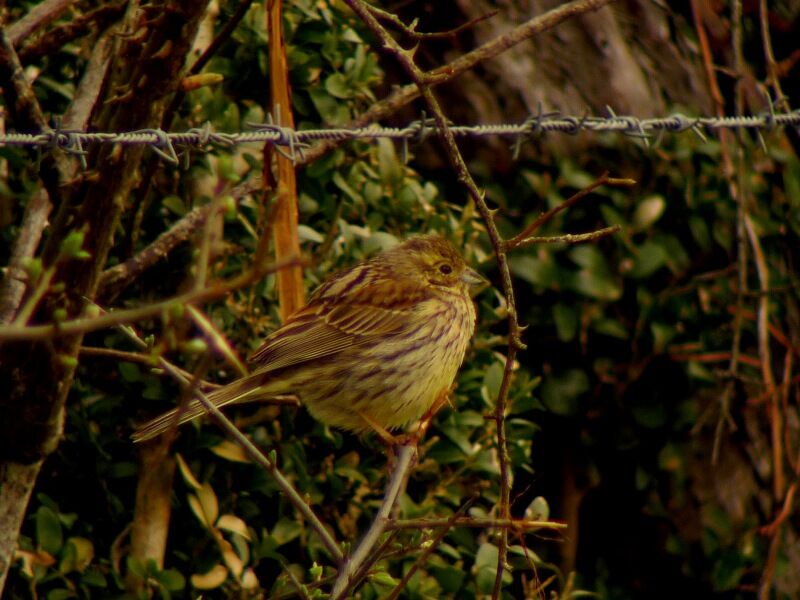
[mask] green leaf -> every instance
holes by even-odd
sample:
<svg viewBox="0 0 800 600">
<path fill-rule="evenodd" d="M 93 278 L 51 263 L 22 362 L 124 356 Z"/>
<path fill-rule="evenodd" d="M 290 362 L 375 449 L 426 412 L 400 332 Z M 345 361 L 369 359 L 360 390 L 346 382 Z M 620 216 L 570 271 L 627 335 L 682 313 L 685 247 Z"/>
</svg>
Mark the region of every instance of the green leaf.
<svg viewBox="0 0 800 600">
<path fill-rule="evenodd" d="M 597 247 L 590 245 L 584 245 L 573 248 L 569 253 L 570 258 L 581 267 L 574 279 L 572 286 L 574 290 L 584 295 L 603 301 L 616 301 L 622 296 L 622 287 L 615 279 L 611 273 L 605 258 Z"/>
<path fill-rule="evenodd" d="M 321 243 L 324 241 L 324 237 L 318 232 L 313 229 L 307 225 L 299 224 L 297 230 L 298 228 L 298 236 L 301 241 L 305 241 L 317 243 Z"/>
<path fill-rule="evenodd" d="M 393 141 L 385 138 L 380 138 L 377 142 L 378 167 L 382 181 L 388 184 L 397 184 L 402 178 L 402 168 L 397 156 Z"/>
<path fill-rule="evenodd" d="M 325 89 L 333 97 L 341 99 L 350 99 L 354 94 L 354 90 L 352 85 L 348 80 L 346 76 L 340 73 L 334 73 L 325 79 Z"/>
<path fill-rule="evenodd" d="M 549 517 L 549 506 L 545 498 L 538 496 L 528 505 L 525 511 L 525 518 L 532 520 L 547 520 Z"/>
<path fill-rule="evenodd" d="M 578 315 L 574 306 L 562 303 L 556 303 L 553 307 L 553 318 L 559 339 L 564 342 L 568 342 L 574 338 L 577 332 L 578 324 Z"/>
<path fill-rule="evenodd" d="M 484 594 L 491 594 L 493 589 L 497 571 L 497 564 L 499 552 L 495 545 L 488 543 L 483 543 L 479 548 L 475 560 L 475 564 L 473 568 L 475 579 L 479 593 Z M 505 569 L 502 578 L 503 584 L 509 584 L 512 580 L 512 575 Z"/>
<path fill-rule="evenodd" d="M 547 288 L 553 287 L 559 280 L 559 269 L 554 260 L 551 252 L 539 252 L 536 257 L 528 255 L 512 256 L 509 259 L 509 265 L 513 275 L 531 284 Z"/>
<path fill-rule="evenodd" d="M 398 581 L 386 572 L 379 571 L 374 573 L 370 575 L 369 580 L 373 583 L 380 586 L 387 587 L 393 587 L 397 585 Z"/>
<path fill-rule="evenodd" d="M 295 521 L 284 518 L 278 521 L 272 531 L 271 535 L 279 545 L 283 545 L 297 538 L 302 531 L 301 525 Z"/>
<path fill-rule="evenodd" d="M 83 231 L 71 231 L 62 242 L 60 248 L 60 255 L 64 258 L 82 258 L 88 256 L 82 249 L 85 235 Z"/>
<path fill-rule="evenodd" d="M 552 412 L 564 416 L 577 414 L 578 398 L 589 390 L 589 380 L 587 374 L 581 369 L 571 369 L 558 375 L 552 375 L 544 379 L 541 388 L 541 396 L 544 403 Z"/>
<path fill-rule="evenodd" d="M 186 582 L 185 578 L 177 569 L 169 569 L 159 572 L 155 575 L 155 579 L 166 589 L 169 591 L 174 592 L 184 589 Z"/>
<path fill-rule="evenodd" d="M 666 264 L 668 258 L 668 254 L 662 245 L 653 241 L 648 241 L 638 248 L 634 263 L 628 275 L 634 278 L 641 279 L 648 277 Z"/>
<path fill-rule="evenodd" d="M 446 567 L 433 566 L 430 570 L 438 582 L 441 587 L 443 592 L 453 594 L 460 589 L 466 576 L 465 570 L 452 566 L 444 566 Z"/>
<path fill-rule="evenodd" d="M 485 402 L 490 405 L 493 405 L 494 401 L 498 396 L 502 380 L 504 367 L 501 363 L 495 361 L 487 368 L 483 378 L 483 383 L 481 389 L 481 394 Z"/>
<path fill-rule="evenodd" d="M 322 118 L 326 123 L 334 126 L 343 125 L 349 120 L 349 112 L 346 106 L 342 104 L 332 96 L 323 88 L 318 86 L 310 89 L 309 94 L 312 102 Z"/>
<path fill-rule="evenodd" d="M 178 216 L 184 216 L 187 211 L 186 207 L 183 201 L 179 196 L 174 195 L 170 195 L 162 198 L 162 205 L 170 211 Z"/>
<path fill-rule="evenodd" d="M 42 506 L 37 510 L 35 519 L 36 525 L 36 539 L 38 547 L 56 557 L 61 550 L 63 545 L 63 533 L 61 523 L 57 514 L 47 506 Z"/>
<path fill-rule="evenodd" d="M 131 383 L 137 382 L 141 380 L 141 374 L 138 365 L 128 362 L 118 362 L 117 367 L 124 381 Z"/>
<path fill-rule="evenodd" d="M 635 231 L 642 231 L 649 228 L 658 221 L 663 214 L 666 204 L 665 199 L 660 195 L 652 195 L 642 200 L 636 207 L 632 220 L 632 226 Z"/>
</svg>

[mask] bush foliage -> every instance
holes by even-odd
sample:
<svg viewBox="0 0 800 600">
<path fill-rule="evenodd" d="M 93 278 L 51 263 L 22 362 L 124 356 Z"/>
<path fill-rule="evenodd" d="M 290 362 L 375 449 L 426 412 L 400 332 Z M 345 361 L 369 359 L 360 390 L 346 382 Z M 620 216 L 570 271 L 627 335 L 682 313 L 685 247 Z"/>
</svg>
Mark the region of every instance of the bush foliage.
<svg viewBox="0 0 800 600">
<path fill-rule="evenodd" d="M 623 137 L 598 138 L 592 156 L 518 161 L 512 174 L 500 178 L 478 162 L 470 164 L 505 237 L 512 237 L 543 211 L 558 205 L 606 171 L 638 180 L 635 188 L 602 188 L 548 223 L 540 235 L 582 232 L 619 224 L 621 232 L 586 245 L 543 244 L 511 253 L 510 262 L 526 346 L 515 366 L 506 419 L 514 517 L 566 521 L 566 532 L 511 533 L 504 597 L 579 597 L 588 589 L 608 598 L 662 597 L 688 589 L 743 597 L 754 590 L 771 560 L 775 576 L 774 597 L 790 598 L 800 590 L 797 510 L 769 531 L 798 475 L 798 385 L 795 365 L 800 345 L 797 265 L 800 233 L 800 163 L 792 146 L 776 133 L 764 148 L 751 136 L 741 136 L 735 150 L 683 133 L 650 148 Z M 86 352 L 81 356 L 67 406 L 63 440 L 44 465 L 22 530 L 17 560 L 5 589 L 6 598 L 97 598 L 124 595 L 132 577 L 147 580 L 142 597 L 286 597 L 295 593 L 321 598 L 334 571 L 330 555 L 269 476 L 209 422 L 185 427 L 173 447 L 177 463 L 165 564 L 136 560 L 128 550 L 140 464 L 129 436 L 135 425 L 174 405 L 181 390 L 155 363 L 160 355 L 191 371 L 201 362 L 206 339 L 177 309 L 134 325 L 153 360 L 149 365 Z M 298 171 L 300 238 L 309 263 L 303 273 L 309 291 L 327 276 L 415 232 L 438 231 L 452 239 L 493 284 L 476 296 L 480 324 L 451 401 L 433 422 L 398 508 L 403 519 L 447 518 L 462 510 L 475 518 L 496 517 L 499 483 L 495 424 L 488 418 L 498 394 L 507 344 L 506 304 L 486 227 L 451 172 L 423 171 L 414 154 L 440 151 L 428 144 L 405 148 L 382 140 L 342 145 Z M 192 152 L 179 167 L 148 155 L 140 172 L 148 174 L 123 216 L 108 266 L 135 255 L 195 208 L 217 200 L 227 208 L 208 278 L 228 278 L 249 268 L 267 215 L 259 194 L 236 195 L 262 172 L 259 147 Z M 259 406 L 232 410 L 236 423 L 267 451 L 337 539 L 355 544 L 378 508 L 389 473 L 385 449 L 373 436 L 357 438 L 317 423 L 300 407 Z M 338 2 L 286 2 L 284 24 L 297 127 L 342 126 L 373 104 L 388 87 L 375 44 L 359 20 Z M 364 599 L 385 597 L 431 544 L 436 546 L 402 590 L 402 598 L 487 597 L 495 584 L 498 530 L 453 527 L 439 540 L 439 530 L 420 527 L 397 530 L 358 593 Z M 224 83 L 188 92 L 171 125 L 175 131 L 210 123 L 217 131 L 238 131 L 266 119 L 269 74 L 264 3 L 256 3 L 204 70 L 224 76 Z M 247 356 L 279 322 L 274 274 L 201 307 L 241 356 Z M 113 300 L 113 308 L 138 306 L 179 293 L 192 284 L 201 251 L 199 239 L 178 248 Z M 60 115 L 70 103 L 92 43 L 88 35 L 37 61 L 35 91 L 49 115 Z M 19 231 L 22 211 L 38 186 L 27 150 L 5 147 L 0 152 L 8 176 L 1 184 L 3 261 Z M 86 335 L 83 346 L 140 353 L 125 333 L 113 328 Z M 724 152 L 734 153 L 735 184 L 744 198 L 738 206 L 722 167 Z M 82 232 L 64 244 L 63 262 L 84 260 Z M 216 356 L 207 379 L 228 382 L 235 371 Z M 219 32 L 235 6 L 224 2 L 211 26 Z M 12 2 L 8 10 L 17 19 L 31 6 Z M 782 463 L 783 482 L 776 488 L 776 460 Z M 33 260 L 28 271 L 34 280 L 42 264 Z"/>
</svg>

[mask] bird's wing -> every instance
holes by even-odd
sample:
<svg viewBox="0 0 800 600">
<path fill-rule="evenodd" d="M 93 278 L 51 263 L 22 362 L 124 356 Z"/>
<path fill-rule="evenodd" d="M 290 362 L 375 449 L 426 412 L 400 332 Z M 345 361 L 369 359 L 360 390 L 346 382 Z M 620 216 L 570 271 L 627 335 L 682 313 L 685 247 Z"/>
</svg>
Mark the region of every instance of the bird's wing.
<svg viewBox="0 0 800 600">
<path fill-rule="evenodd" d="M 262 373 L 272 371 L 322 357 L 334 355 L 349 347 L 401 334 L 417 326 L 413 315 L 414 307 L 428 295 L 422 286 L 408 285 L 400 289 L 396 282 L 377 278 L 364 285 L 348 286 L 347 279 L 364 279 L 358 272 L 349 271 L 316 292 L 306 306 L 293 314 L 284 326 L 272 333 L 250 359 Z"/>
</svg>

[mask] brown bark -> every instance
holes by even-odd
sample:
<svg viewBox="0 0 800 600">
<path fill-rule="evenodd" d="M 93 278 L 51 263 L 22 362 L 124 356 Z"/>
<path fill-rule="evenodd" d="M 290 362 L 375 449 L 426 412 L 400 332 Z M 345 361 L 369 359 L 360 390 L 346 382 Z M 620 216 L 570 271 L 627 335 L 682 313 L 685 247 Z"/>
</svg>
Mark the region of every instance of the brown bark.
<svg viewBox="0 0 800 600">
<path fill-rule="evenodd" d="M 485 62 L 475 76 L 481 83 L 478 87 L 462 78 L 455 91 L 464 101 L 465 115 L 452 117 L 457 121 L 486 123 L 520 121 L 539 111 L 559 110 L 563 115 L 606 114 L 606 105 L 617 113 L 645 117 L 663 115 L 675 106 L 689 106 L 705 115 L 712 110 L 705 88 L 701 62 L 689 41 L 681 37 L 681 17 L 659 3 L 615 2 L 609 6 L 561 24 L 558 28 L 532 38 Z M 507 3 L 495 16 L 476 25 L 474 29 L 476 45 L 498 36 L 532 16 L 526 2 Z M 575 153 L 593 145 L 593 136 L 553 136 L 543 138 L 542 146 L 546 151 L 558 154 Z M 497 8 L 486 0 L 458 0 L 465 22 Z M 504 141 L 481 147 L 490 163 L 511 165 L 511 152 Z M 555 0 L 536 3 L 537 13 L 542 13 L 562 3 Z"/>
<path fill-rule="evenodd" d="M 14 516 L 4 520 L 0 540 L 16 540 L 24 513 L 21 506 L 29 496 L 41 463 L 57 446 L 62 435 L 64 408 L 75 370 L 82 334 L 36 343 L 9 343 L 0 348 L 0 381 L 13 383 L 11 389 L 0 397 L 0 472 L 15 480 L 5 482 L 0 495 L 0 514 Z M 126 33 L 115 38 L 114 60 L 104 88 L 104 99 L 91 121 L 94 128 L 104 131 L 122 131 L 158 126 L 167 103 L 177 86 L 200 19 L 205 11 L 205 4 L 185 0 L 181 2 L 157 2 L 133 3 L 126 14 L 122 28 Z M 62 242 L 71 232 L 83 231 L 86 235 L 83 249 L 91 255 L 88 261 L 69 260 L 58 266 L 54 282 L 64 284 L 64 291 L 48 293 L 34 319 L 50 320 L 55 309 L 63 310 L 71 318 L 81 312 L 86 300 L 95 298 L 100 275 L 114 240 L 114 233 L 131 191 L 138 184 L 138 168 L 145 150 L 141 147 L 125 148 L 103 145 L 90 151 L 86 161 L 93 169 L 67 186 L 44 174 L 51 200 L 57 210 L 43 255 L 44 266 L 55 264 Z M 0 566 L 7 568 L 11 557 L 12 545 L 0 546 Z M 10 46 L 5 45 L 1 63 L 13 65 L 13 56 L 8 60 Z"/>
</svg>

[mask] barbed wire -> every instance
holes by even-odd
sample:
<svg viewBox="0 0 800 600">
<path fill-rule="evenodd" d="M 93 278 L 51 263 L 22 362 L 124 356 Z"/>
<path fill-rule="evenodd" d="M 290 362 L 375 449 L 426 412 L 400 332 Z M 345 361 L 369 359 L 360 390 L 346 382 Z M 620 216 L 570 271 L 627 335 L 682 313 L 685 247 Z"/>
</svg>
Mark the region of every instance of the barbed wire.
<svg viewBox="0 0 800 600">
<path fill-rule="evenodd" d="M 227 133 L 213 131 L 210 124 L 182 132 L 169 132 L 159 129 L 145 129 L 127 132 L 94 132 L 54 129 L 38 133 L 0 133 L 0 146 L 22 146 L 61 150 L 77 156 L 85 169 L 86 146 L 94 143 L 117 144 L 125 146 L 147 145 L 163 159 L 174 164 L 179 164 L 177 146 L 205 151 L 211 146 L 231 147 L 252 143 L 269 143 L 294 162 L 312 142 L 330 140 L 342 141 L 386 138 L 405 142 L 421 142 L 436 131 L 435 123 L 424 116 L 403 128 L 373 126 L 351 129 L 341 128 L 298 130 L 273 123 L 251 124 L 253 131 Z M 610 116 L 564 116 L 557 112 L 540 112 L 517 124 L 453 125 L 449 128 L 456 137 L 482 137 L 495 136 L 515 138 L 514 157 L 518 155 L 522 143 L 548 133 L 577 134 L 583 132 L 621 133 L 639 139 L 648 145 L 655 134 L 657 143 L 663 134 L 691 131 L 705 141 L 705 133 L 713 133 L 722 129 L 755 131 L 764 145 L 761 132 L 787 126 L 800 127 L 800 110 L 777 114 L 772 111 L 759 115 L 731 117 L 691 117 L 678 113 L 666 117 L 641 119 L 633 116 L 618 116 L 609 109 Z"/>
</svg>

